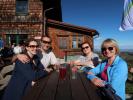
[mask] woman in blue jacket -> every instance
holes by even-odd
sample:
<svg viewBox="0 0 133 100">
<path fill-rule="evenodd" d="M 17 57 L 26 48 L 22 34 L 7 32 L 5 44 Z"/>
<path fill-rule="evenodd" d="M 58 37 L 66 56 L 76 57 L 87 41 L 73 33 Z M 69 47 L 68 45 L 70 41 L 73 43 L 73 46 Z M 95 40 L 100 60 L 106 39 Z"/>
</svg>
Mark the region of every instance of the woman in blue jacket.
<svg viewBox="0 0 133 100">
<path fill-rule="evenodd" d="M 99 87 L 103 87 L 105 84 L 106 83 L 112 84 L 111 85 L 115 90 L 117 95 L 118 95 L 123 99 L 121 100 L 125 100 L 125 84 L 127 79 L 128 73 L 127 63 L 119 56 L 119 48 L 117 42 L 113 39 L 107 39 L 102 43 L 101 48 L 101 50 L 104 57 L 105 57 L 107 58 L 98 65 L 98 66 L 93 69 L 90 70 L 87 75 L 87 78 L 90 79 L 93 84 Z M 100 77 L 98 77 L 95 75 L 100 75 Z"/>
<path fill-rule="evenodd" d="M 10 80 L 3 97 L 3 100 L 22 100 L 22 99 L 25 94 L 30 88 L 30 87 L 34 85 L 36 80 L 48 74 L 47 73 L 43 68 L 44 68 L 41 64 L 39 60 L 36 55 L 37 51 L 37 49 L 38 45 L 36 41 L 32 39 L 30 39 L 25 43 L 26 49 L 26 54 L 29 58 L 31 60 L 27 63 L 25 63 L 25 64 L 18 60 L 17 61 L 16 59 L 15 68 L 12 75 L 11 80 Z"/>
</svg>

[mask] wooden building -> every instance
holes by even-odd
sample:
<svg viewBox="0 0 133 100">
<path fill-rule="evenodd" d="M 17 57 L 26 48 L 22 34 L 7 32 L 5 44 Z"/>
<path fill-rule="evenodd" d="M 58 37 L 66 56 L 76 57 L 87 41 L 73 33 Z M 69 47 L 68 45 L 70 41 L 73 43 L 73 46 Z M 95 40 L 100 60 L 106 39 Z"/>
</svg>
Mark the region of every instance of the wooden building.
<svg viewBox="0 0 133 100">
<path fill-rule="evenodd" d="M 58 21 L 52 20 L 48 19 L 50 20 L 47 20 L 47 31 L 48 35 L 52 38 L 52 46 L 55 53 L 57 57 L 63 57 L 65 54 L 70 55 L 81 54 L 80 44 L 84 42 L 85 41 L 91 42 L 90 43 L 92 48 L 94 47 L 93 40 L 94 36 L 98 36 L 99 34 L 96 30 L 92 29 L 90 29 L 86 28 L 73 25 Z"/>
<path fill-rule="evenodd" d="M 93 37 L 99 33 L 95 30 L 77 26 L 69 24 L 62 22 L 62 21 L 61 0 L 0 0 L 0 37 L 5 41 L 3 42 L 7 45 L 11 45 L 12 43 L 16 43 L 17 45 L 20 41 L 24 41 L 28 38 L 30 38 L 36 36 L 49 35 L 52 39 L 53 40 L 52 45 L 53 50 L 55 53 L 57 57 L 63 57 L 66 53 L 71 55 L 74 54 L 79 54 L 80 52 L 79 45 L 84 41 L 88 41 L 90 42 L 92 47 L 93 47 Z"/>
<path fill-rule="evenodd" d="M 59 0 L 0 0 L 0 36 L 4 39 L 5 43 L 5 44 L 9 45 L 13 43 L 19 44 L 18 43 L 21 41 L 23 41 L 28 38 L 31 37 L 38 35 L 42 35 L 45 34 L 45 28 L 44 28 L 46 24 L 44 19 L 49 18 L 55 20 L 62 21 L 61 6 L 61 1 Z"/>
</svg>

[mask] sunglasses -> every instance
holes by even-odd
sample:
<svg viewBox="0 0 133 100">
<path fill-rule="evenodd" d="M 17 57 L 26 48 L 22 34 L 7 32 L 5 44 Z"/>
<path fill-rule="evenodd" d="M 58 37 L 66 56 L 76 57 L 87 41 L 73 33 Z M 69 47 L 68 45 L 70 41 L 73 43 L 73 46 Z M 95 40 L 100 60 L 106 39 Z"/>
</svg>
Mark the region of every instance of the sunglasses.
<svg viewBox="0 0 133 100">
<path fill-rule="evenodd" d="M 82 47 L 82 50 L 87 49 L 90 47 L 88 46 L 84 47 Z"/>
<path fill-rule="evenodd" d="M 102 48 L 102 52 L 107 50 L 107 48 L 110 52 L 111 51 L 115 48 L 111 47 L 104 48 L 106 47 Z"/>
<path fill-rule="evenodd" d="M 34 48 L 38 48 L 40 46 L 36 45 L 30 45 L 27 47 Z"/>
<path fill-rule="evenodd" d="M 46 41 L 42 40 L 42 43 L 48 44 L 52 44 L 51 43 L 50 41 Z"/>
</svg>

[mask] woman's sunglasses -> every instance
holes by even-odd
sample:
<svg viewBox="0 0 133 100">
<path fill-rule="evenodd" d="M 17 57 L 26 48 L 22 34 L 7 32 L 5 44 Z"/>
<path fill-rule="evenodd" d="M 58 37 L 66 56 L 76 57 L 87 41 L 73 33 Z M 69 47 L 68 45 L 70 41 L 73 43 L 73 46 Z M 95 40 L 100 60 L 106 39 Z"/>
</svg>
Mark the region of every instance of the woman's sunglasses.
<svg viewBox="0 0 133 100">
<path fill-rule="evenodd" d="M 34 48 L 38 48 L 40 46 L 36 45 L 30 45 L 27 47 Z"/>
<path fill-rule="evenodd" d="M 110 52 L 111 51 L 115 48 L 113 47 L 108 47 L 106 48 L 102 48 L 102 52 L 107 50 L 107 48 Z"/>
<path fill-rule="evenodd" d="M 90 47 L 88 46 L 84 47 L 82 47 L 82 50 L 87 49 Z"/>
<path fill-rule="evenodd" d="M 47 44 L 51 44 L 51 42 L 50 41 L 46 41 L 42 40 L 42 43 Z"/>
</svg>

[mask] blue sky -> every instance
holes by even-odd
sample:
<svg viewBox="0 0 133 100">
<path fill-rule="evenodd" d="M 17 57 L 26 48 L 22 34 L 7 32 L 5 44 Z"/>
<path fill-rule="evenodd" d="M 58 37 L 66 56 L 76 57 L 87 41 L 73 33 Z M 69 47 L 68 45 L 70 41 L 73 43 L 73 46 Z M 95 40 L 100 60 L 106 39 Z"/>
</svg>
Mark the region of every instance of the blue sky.
<svg viewBox="0 0 133 100">
<path fill-rule="evenodd" d="M 122 17 L 123 8 L 124 4 L 124 0 L 62 0 L 62 14 L 63 20 L 64 22 L 80 26 L 96 29 L 100 34 L 99 38 L 94 39 L 94 44 L 95 48 L 100 48 L 100 46 L 103 40 L 104 40 L 107 38 L 111 38 L 115 39 L 119 43 L 120 49 L 133 49 L 133 30 L 127 31 L 119 31 L 119 29 Z"/>
</svg>

